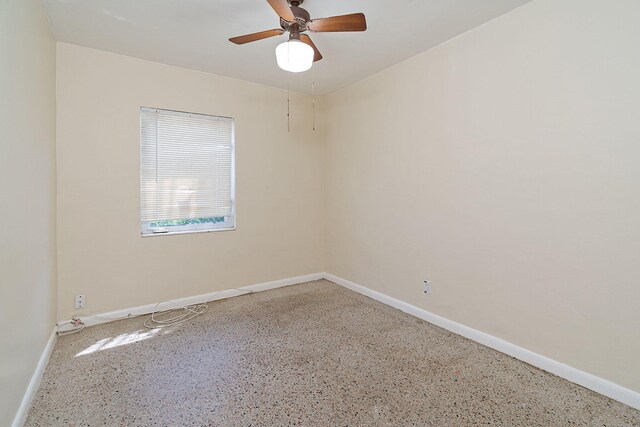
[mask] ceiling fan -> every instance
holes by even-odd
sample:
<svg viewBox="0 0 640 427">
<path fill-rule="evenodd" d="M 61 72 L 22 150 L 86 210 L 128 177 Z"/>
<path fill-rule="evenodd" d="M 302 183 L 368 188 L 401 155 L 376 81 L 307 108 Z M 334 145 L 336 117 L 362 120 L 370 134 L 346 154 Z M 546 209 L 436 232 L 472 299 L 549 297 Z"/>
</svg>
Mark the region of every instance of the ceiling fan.
<svg viewBox="0 0 640 427">
<path fill-rule="evenodd" d="M 310 69 L 313 63 L 322 59 L 323 57 L 309 36 L 303 33 L 307 31 L 316 32 L 330 32 L 365 31 L 367 27 L 364 14 L 357 13 L 326 18 L 311 19 L 310 14 L 300 6 L 304 0 L 266 0 L 280 17 L 280 28 L 274 29 L 231 38 L 230 41 L 239 45 L 283 34 L 289 31 L 289 40 L 279 45 L 276 49 L 276 56 L 279 67 L 286 71 L 295 72 L 301 72 Z"/>
</svg>

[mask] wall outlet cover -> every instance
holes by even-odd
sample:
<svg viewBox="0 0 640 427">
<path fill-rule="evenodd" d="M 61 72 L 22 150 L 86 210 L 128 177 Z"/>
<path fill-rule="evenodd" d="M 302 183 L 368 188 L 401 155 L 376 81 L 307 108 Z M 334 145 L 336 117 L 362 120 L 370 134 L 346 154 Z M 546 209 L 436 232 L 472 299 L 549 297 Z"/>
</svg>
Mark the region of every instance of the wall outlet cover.
<svg viewBox="0 0 640 427">
<path fill-rule="evenodd" d="M 85 295 L 81 294 L 75 296 L 75 307 L 76 309 L 80 309 L 85 307 L 86 300 L 85 299 Z"/>
</svg>

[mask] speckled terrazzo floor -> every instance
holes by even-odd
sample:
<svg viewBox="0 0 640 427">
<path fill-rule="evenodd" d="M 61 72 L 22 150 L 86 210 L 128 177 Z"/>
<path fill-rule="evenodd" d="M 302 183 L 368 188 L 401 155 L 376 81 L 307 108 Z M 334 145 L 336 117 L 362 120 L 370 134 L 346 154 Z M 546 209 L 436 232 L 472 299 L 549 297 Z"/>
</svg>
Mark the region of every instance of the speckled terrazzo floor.
<svg viewBox="0 0 640 427">
<path fill-rule="evenodd" d="M 379 303 L 323 280 L 211 303 L 207 313 L 181 325 L 151 332 L 142 327 L 143 317 L 96 326 L 59 339 L 27 419 L 26 426 L 466 426 L 487 425 L 516 426 L 640 426 L 640 412 Z"/>
</svg>

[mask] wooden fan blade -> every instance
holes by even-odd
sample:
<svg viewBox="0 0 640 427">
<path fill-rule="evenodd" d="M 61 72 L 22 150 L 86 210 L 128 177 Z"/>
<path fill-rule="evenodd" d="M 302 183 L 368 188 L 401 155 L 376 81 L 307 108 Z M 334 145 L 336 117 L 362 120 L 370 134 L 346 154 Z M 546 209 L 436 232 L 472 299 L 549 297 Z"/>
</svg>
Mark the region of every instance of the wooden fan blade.
<svg viewBox="0 0 640 427">
<path fill-rule="evenodd" d="M 365 15 L 361 13 L 354 13 L 356 14 L 343 15 L 334 17 L 315 19 L 308 22 L 307 27 L 309 30 L 317 32 L 332 32 L 355 31 L 364 31 L 367 29 Z"/>
<path fill-rule="evenodd" d="M 273 29 L 264 31 L 231 38 L 228 40 L 234 43 L 239 45 L 271 37 L 280 35 L 284 33 L 284 29 Z"/>
<path fill-rule="evenodd" d="M 294 21 L 295 17 L 287 1 L 288 0 L 267 0 L 270 5 L 279 16 L 287 21 Z"/>
<path fill-rule="evenodd" d="M 312 47 L 314 51 L 314 62 L 321 60 L 323 57 L 309 36 L 305 34 L 301 34 L 300 37 L 300 41 Z"/>
</svg>

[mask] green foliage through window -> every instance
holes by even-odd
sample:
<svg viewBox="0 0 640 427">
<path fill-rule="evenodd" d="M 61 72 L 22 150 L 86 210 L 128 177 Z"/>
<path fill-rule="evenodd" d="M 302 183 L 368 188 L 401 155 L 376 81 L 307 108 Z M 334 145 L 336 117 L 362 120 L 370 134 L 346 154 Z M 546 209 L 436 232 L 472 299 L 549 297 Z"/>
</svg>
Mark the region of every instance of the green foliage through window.
<svg viewBox="0 0 640 427">
<path fill-rule="evenodd" d="M 148 225 L 152 228 L 164 227 L 181 226 L 193 224 L 198 224 L 209 223 L 213 224 L 226 221 L 224 215 L 219 217 L 196 218 L 184 219 L 168 220 L 152 222 Z"/>
</svg>

